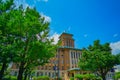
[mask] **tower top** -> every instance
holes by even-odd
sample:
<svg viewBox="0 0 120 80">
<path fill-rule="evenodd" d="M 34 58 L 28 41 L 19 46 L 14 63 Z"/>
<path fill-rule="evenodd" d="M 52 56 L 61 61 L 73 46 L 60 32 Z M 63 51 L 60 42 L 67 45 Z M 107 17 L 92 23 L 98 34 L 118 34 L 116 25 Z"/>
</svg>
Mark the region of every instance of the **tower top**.
<svg viewBox="0 0 120 80">
<path fill-rule="evenodd" d="M 73 35 L 68 33 L 63 32 L 60 36 L 59 39 L 60 37 L 61 42 L 61 46 L 64 47 L 70 48 L 74 48 L 74 42 Z"/>
<path fill-rule="evenodd" d="M 72 39 L 73 34 L 68 33 L 64 32 L 60 35 L 59 39 L 60 38 L 62 38 L 64 36 L 71 36 Z"/>
</svg>

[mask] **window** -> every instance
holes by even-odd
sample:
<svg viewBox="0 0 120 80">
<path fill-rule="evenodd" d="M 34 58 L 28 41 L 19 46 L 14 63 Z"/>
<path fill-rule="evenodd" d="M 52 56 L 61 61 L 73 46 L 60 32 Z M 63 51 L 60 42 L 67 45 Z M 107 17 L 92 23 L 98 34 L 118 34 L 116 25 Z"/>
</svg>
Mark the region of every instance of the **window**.
<svg viewBox="0 0 120 80">
<path fill-rule="evenodd" d="M 39 72 L 37 72 L 37 76 L 39 76 Z"/>
<path fill-rule="evenodd" d="M 49 70 L 51 70 L 51 66 L 49 66 Z"/>
<path fill-rule="evenodd" d="M 47 76 L 47 72 L 45 72 L 45 76 Z"/>
<path fill-rule="evenodd" d="M 71 52 L 71 58 L 73 58 L 73 52 Z"/>
<path fill-rule="evenodd" d="M 42 71 L 43 70 L 43 66 L 41 66 Z"/>
<path fill-rule="evenodd" d="M 63 58 L 64 56 L 62 53 L 61 57 Z"/>
<path fill-rule="evenodd" d="M 67 39 L 66 43 L 67 45 L 66 44 L 67 48 L 69 43 Z"/>
<path fill-rule="evenodd" d="M 50 71 L 48 74 L 49 77 L 51 77 Z"/>
<path fill-rule="evenodd" d="M 62 66 L 62 70 L 64 70 L 64 66 Z"/>
<path fill-rule="evenodd" d="M 62 71 L 62 77 L 64 77 L 64 73 Z"/>
<path fill-rule="evenodd" d="M 74 60 L 72 60 L 72 64 L 74 64 Z"/>
<path fill-rule="evenodd" d="M 43 72 L 40 72 L 39 75 L 43 76 Z"/>
<path fill-rule="evenodd" d="M 74 59 L 75 57 L 75 51 L 73 55 L 74 55 Z"/>
<path fill-rule="evenodd" d="M 64 64 L 64 60 L 62 58 L 61 63 Z"/>
<path fill-rule="evenodd" d="M 47 66 L 45 66 L 45 70 L 47 70 Z"/>
<path fill-rule="evenodd" d="M 67 68 L 69 69 L 69 65 Z"/>
<path fill-rule="evenodd" d="M 17 72 L 16 70 L 14 75 L 17 76 Z"/>
</svg>

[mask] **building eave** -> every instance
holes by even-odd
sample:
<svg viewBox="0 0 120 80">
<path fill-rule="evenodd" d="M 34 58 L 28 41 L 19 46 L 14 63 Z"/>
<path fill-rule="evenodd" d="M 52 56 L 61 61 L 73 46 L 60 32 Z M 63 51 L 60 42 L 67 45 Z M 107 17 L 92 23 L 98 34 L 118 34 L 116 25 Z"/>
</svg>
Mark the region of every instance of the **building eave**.
<svg viewBox="0 0 120 80">
<path fill-rule="evenodd" d="M 74 50 L 78 50 L 83 51 L 81 49 L 70 47 L 64 46 L 60 46 L 59 49 L 69 49 Z"/>
</svg>

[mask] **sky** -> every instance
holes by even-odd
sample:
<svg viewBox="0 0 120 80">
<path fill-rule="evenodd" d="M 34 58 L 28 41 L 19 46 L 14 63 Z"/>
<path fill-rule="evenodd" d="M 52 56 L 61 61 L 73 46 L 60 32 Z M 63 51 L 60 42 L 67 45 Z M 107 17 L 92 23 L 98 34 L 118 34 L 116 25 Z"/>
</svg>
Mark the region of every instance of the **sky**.
<svg viewBox="0 0 120 80">
<path fill-rule="evenodd" d="M 61 33 L 66 32 L 74 35 L 73 37 L 75 40 L 75 47 L 78 48 L 82 49 L 84 46 L 85 48 L 87 47 L 91 44 L 93 44 L 93 40 L 94 41 L 99 39 L 101 42 L 101 44 L 108 42 L 110 43 L 110 47 L 111 47 L 113 51 L 111 52 L 114 54 L 120 53 L 120 0 L 16 0 L 15 2 L 17 5 L 22 4 L 26 7 L 28 6 L 32 8 L 32 7 L 36 7 L 37 11 L 43 16 L 45 17 L 46 21 L 49 21 L 50 23 L 50 35 L 55 38 L 55 42 L 57 42 L 58 38 Z"/>
</svg>

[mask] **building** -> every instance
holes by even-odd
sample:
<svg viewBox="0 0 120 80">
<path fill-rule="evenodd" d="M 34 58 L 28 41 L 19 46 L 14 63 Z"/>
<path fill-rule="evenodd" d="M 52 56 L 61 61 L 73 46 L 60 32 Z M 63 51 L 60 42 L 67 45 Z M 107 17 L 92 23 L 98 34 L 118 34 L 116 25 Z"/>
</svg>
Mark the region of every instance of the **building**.
<svg viewBox="0 0 120 80">
<path fill-rule="evenodd" d="M 47 63 L 43 66 L 38 66 L 36 70 L 35 71 L 34 77 L 35 76 L 48 76 L 52 79 L 57 78 L 62 78 L 62 80 L 66 80 L 68 79 L 64 79 L 69 75 L 71 75 L 67 73 L 69 72 L 67 71 L 76 69 L 80 68 L 78 66 L 79 58 L 81 57 L 81 53 L 82 54 L 80 49 L 75 48 L 75 46 L 73 36 L 72 34 L 64 33 L 62 33 L 59 38 L 61 42 L 61 44 L 59 48 L 58 47 L 57 52 L 55 56 L 56 57 L 51 58 L 49 61 L 49 63 Z M 11 70 L 11 74 L 16 76 L 18 73 L 18 66 L 20 65 L 13 65 Z M 73 76 L 74 76 L 74 74 L 70 74 Z"/>
<path fill-rule="evenodd" d="M 115 72 L 120 72 L 120 65 L 116 65 L 118 66 L 114 66 Z"/>
<path fill-rule="evenodd" d="M 52 79 L 58 78 L 62 78 L 62 80 L 69 80 L 69 78 L 74 76 L 76 74 L 81 74 L 92 73 L 89 71 L 84 71 L 80 70 L 79 65 L 78 67 L 79 58 L 81 58 L 82 54 L 81 50 L 77 48 L 75 48 L 75 46 L 74 42 L 75 42 L 73 38 L 73 35 L 68 33 L 63 33 L 59 36 L 60 42 L 61 40 L 61 44 L 60 46 L 57 50 L 57 52 L 55 56 L 56 57 L 51 58 L 49 61 L 49 63 L 47 63 L 43 66 L 39 66 L 36 68 L 34 76 L 48 76 Z M 15 64 L 16 65 L 12 65 L 11 74 L 17 76 L 18 72 L 18 69 L 19 65 Z M 113 80 L 114 72 L 113 70 L 112 70 L 108 72 L 106 76 L 106 80 Z M 115 67 L 115 72 L 119 72 L 120 70 L 120 66 L 115 66 L 114 69 Z"/>
<path fill-rule="evenodd" d="M 53 78 L 57 78 L 59 77 L 63 79 L 64 80 L 65 80 L 65 75 L 69 69 L 70 70 L 73 69 L 78 68 L 79 57 L 80 59 L 82 52 L 81 54 L 81 50 L 74 47 L 75 46 L 73 36 L 72 34 L 64 33 L 62 33 L 59 38 L 61 42 L 61 44 L 59 48 L 57 50 L 56 56 L 50 59 L 49 62 L 51 63 L 48 63 L 43 66 L 38 66 L 37 71 L 36 69 L 36 74 L 34 75 L 38 76 L 42 76 L 45 75 L 50 77 Z"/>
</svg>

